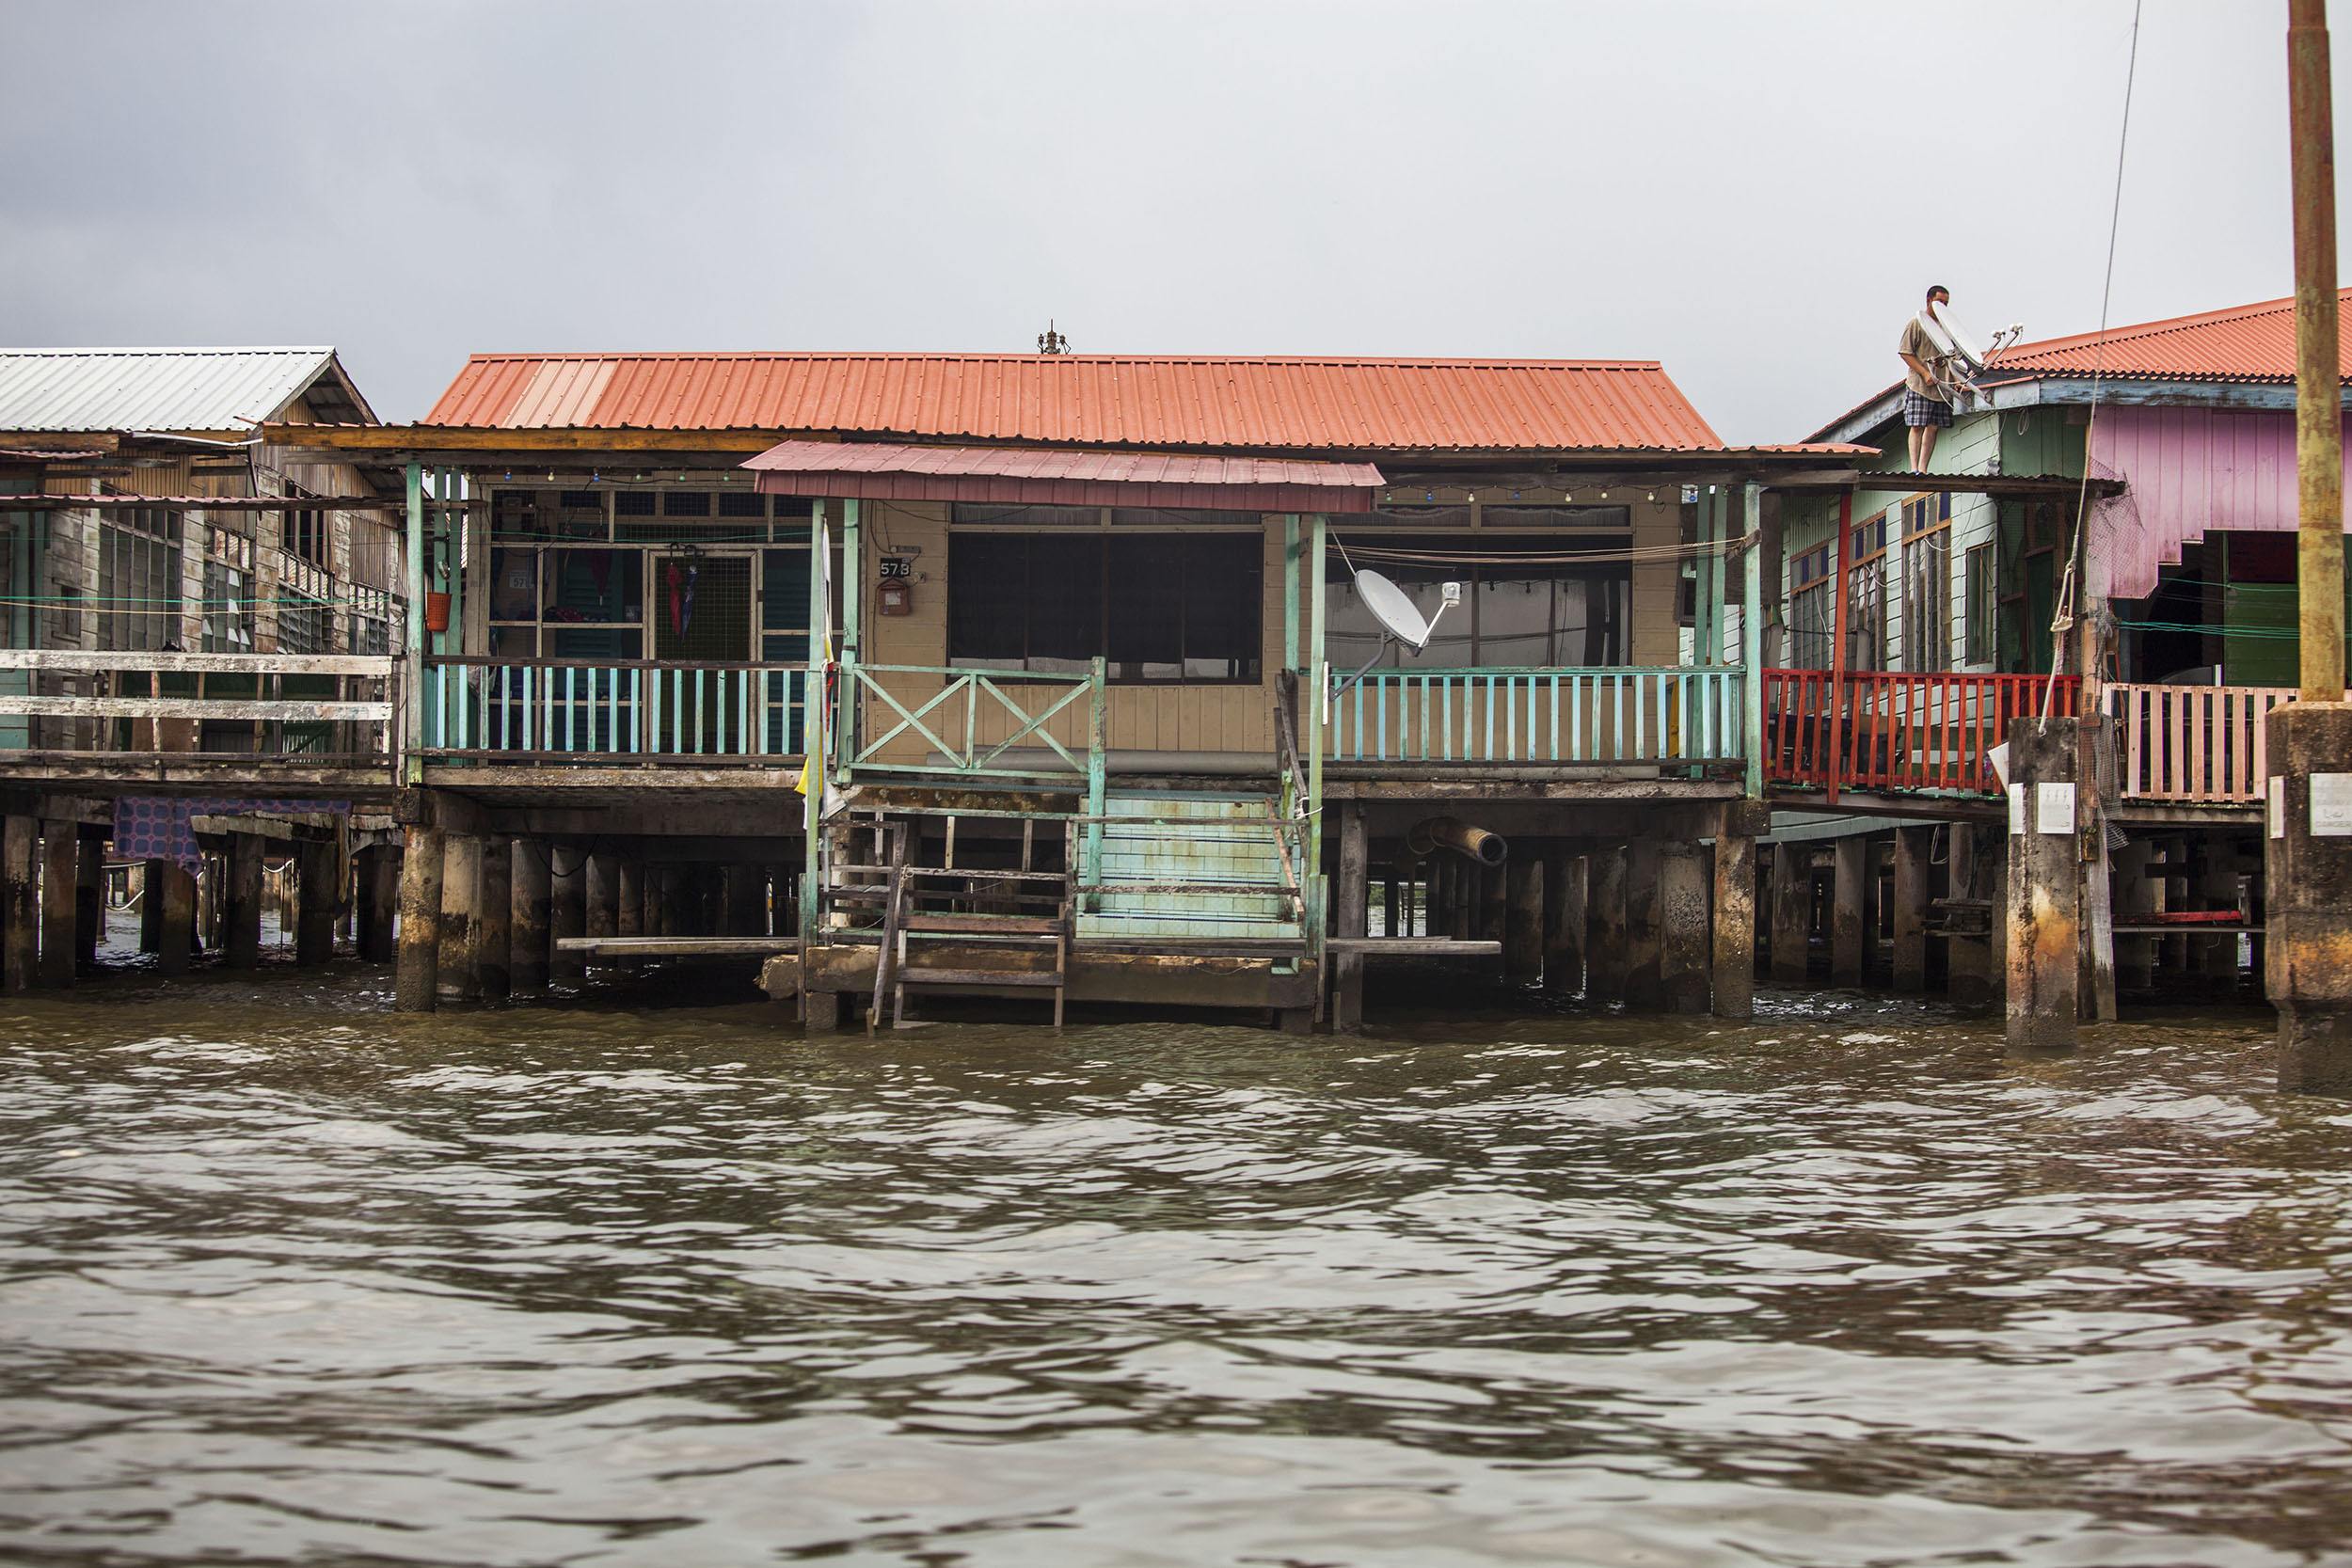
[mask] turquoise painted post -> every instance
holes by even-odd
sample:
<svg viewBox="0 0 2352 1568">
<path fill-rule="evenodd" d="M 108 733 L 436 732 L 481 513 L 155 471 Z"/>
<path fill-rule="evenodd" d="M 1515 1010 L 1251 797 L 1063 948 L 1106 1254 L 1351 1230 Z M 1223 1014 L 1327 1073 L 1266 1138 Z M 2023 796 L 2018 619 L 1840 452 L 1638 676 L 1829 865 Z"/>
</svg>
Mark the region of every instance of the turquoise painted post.
<svg viewBox="0 0 2352 1568">
<path fill-rule="evenodd" d="M 813 946 L 818 933 L 818 893 L 822 884 L 821 834 L 822 798 L 827 768 L 824 760 L 828 726 L 825 699 L 825 671 L 830 609 L 826 593 L 827 555 L 826 524 L 827 503 L 821 499 L 813 502 L 810 538 L 809 599 L 806 664 L 803 686 L 803 817 L 804 844 L 803 872 L 797 910 L 797 924 L 804 953 Z"/>
<path fill-rule="evenodd" d="M 424 597 L 426 579 L 425 534 L 422 499 L 422 467 L 413 460 L 405 466 L 406 644 L 404 654 L 404 670 L 407 691 L 404 729 L 405 748 L 401 772 L 405 782 L 412 785 L 421 783 L 422 759 L 420 752 L 423 743 L 426 698 L 422 662 L 426 639 L 424 628 Z"/>
<path fill-rule="evenodd" d="M 1319 822 L 1323 802 L 1324 720 L 1327 684 L 1326 654 L 1327 515 L 1315 513 L 1311 523 L 1308 649 L 1309 678 L 1304 684 L 1311 698 L 1308 725 L 1310 749 L 1308 816 L 1319 842 L 1321 836 Z"/>
<path fill-rule="evenodd" d="M 1300 667 L 1299 626 L 1300 573 L 1300 534 L 1298 515 L 1293 514 L 1283 516 L 1284 667 L 1296 672 Z"/>
<path fill-rule="evenodd" d="M 1705 574 L 1703 581 L 1707 590 L 1705 625 L 1707 637 L 1694 663 L 1719 664 L 1724 661 L 1728 561 L 1725 555 L 1711 551 L 1702 557 Z M 1730 485 L 1719 487 L 1708 531 L 1708 543 L 1726 543 L 1731 537 L 1732 510 Z"/>
<path fill-rule="evenodd" d="M 1743 607 L 1740 621 L 1740 661 L 1743 705 L 1743 736 L 1746 794 L 1760 799 L 1764 792 L 1762 731 L 1765 723 L 1762 673 L 1762 613 L 1761 550 L 1757 547 L 1760 526 L 1760 485 L 1751 483 L 1743 486 L 1742 534 Z"/>
<path fill-rule="evenodd" d="M 1090 660 L 1087 801 L 1088 828 L 1085 842 L 1084 879 L 1090 884 L 1101 882 L 1104 832 L 1102 818 L 1106 811 L 1107 736 L 1107 664 L 1105 656 L 1097 655 Z"/>
<path fill-rule="evenodd" d="M 463 510 L 453 504 L 460 487 L 456 469 L 446 467 L 437 470 L 436 491 L 442 507 L 443 530 L 448 540 L 450 616 L 449 628 L 442 636 L 442 651 L 446 654 L 465 654 L 465 522 Z M 463 702 L 466 676 L 461 666 L 453 673 Z"/>
<path fill-rule="evenodd" d="M 838 777 L 846 784 L 858 744 L 857 716 L 859 705 L 856 671 L 859 660 L 863 579 L 860 554 L 861 533 L 860 502 L 852 498 L 841 501 L 843 536 L 842 556 L 842 632 L 834 752 Z"/>
</svg>

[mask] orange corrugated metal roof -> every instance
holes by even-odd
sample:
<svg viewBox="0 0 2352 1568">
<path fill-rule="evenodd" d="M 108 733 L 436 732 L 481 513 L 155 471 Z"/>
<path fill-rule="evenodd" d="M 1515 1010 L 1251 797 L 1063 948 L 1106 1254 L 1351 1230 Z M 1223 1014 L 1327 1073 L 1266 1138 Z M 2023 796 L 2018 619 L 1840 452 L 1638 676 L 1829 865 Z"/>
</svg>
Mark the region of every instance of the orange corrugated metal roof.
<svg viewBox="0 0 2352 1568">
<path fill-rule="evenodd" d="M 1165 448 L 1384 451 L 1721 451 L 1722 441 L 1656 362 L 1172 356 L 728 353 L 724 354 L 474 355 L 421 423 L 426 426 L 525 430 L 555 428 L 801 432 Z"/>
<path fill-rule="evenodd" d="M 2018 372 L 2103 374 L 2113 378 L 2209 380 L 2235 382 L 2292 382 L 2295 372 L 2294 300 L 2290 297 L 2107 330 L 2105 335 L 2095 332 L 2021 344 L 2000 356 L 1988 376 L 2009 376 Z M 2339 315 L 2339 376 L 2352 382 L 2352 321 Z M 2340 305 L 2352 305 L 2352 288 L 2339 291 Z"/>
</svg>

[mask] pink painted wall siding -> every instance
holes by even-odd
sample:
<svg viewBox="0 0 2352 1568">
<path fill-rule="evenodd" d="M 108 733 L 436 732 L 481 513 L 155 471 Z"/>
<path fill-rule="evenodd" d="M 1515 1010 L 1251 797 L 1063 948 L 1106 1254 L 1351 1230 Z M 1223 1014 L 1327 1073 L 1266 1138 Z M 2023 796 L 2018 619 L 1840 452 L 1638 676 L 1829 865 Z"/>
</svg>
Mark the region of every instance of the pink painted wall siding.
<svg viewBox="0 0 2352 1568">
<path fill-rule="evenodd" d="M 2093 595 L 2137 599 L 2153 591 L 2161 565 L 2180 562 L 2183 544 L 2199 541 L 2210 531 L 2292 531 L 2297 527 L 2294 415 L 2288 411 L 2235 413 L 2205 408 L 2120 407 L 2103 409 L 2092 430 L 2091 470 L 2096 476 L 2123 478 L 2127 493 L 2097 506 L 2089 556 L 2089 590 Z"/>
</svg>

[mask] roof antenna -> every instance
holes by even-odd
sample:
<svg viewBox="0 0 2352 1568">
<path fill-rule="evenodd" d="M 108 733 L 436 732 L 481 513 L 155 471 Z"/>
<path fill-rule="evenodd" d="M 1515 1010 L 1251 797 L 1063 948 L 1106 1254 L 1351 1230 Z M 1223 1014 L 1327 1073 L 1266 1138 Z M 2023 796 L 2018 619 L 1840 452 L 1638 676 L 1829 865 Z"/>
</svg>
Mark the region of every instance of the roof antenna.
<svg viewBox="0 0 2352 1568">
<path fill-rule="evenodd" d="M 1049 318 L 1048 330 L 1037 338 L 1038 352 L 1041 355 L 1066 355 L 1072 352 L 1069 340 L 1056 328 L 1055 323 Z"/>
</svg>

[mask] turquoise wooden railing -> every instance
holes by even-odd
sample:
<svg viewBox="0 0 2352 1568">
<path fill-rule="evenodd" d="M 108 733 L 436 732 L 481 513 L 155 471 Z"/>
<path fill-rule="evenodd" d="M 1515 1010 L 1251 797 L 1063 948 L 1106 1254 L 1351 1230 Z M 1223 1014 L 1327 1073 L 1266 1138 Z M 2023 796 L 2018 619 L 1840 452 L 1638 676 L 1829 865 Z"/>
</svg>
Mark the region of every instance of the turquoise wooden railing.
<svg viewBox="0 0 2352 1568">
<path fill-rule="evenodd" d="M 1654 668 L 1400 669 L 1375 671 L 1330 701 L 1329 756 L 1339 762 L 1575 764 L 1695 763 L 1733 760 L 1746 755 L 1740 670 L 1731 666 Z"/>
<path fill-rule="evenodd" d="M 1064 775 L 1085 778 L 1100 769 L 1102 748 L 1098 736 L 1104 678 L 1100 662 L 1089 675 L 1043 675 L 925 666 L 865 664 L 844 665 L 845 693 L 853 693 L 861 710 L 846 762 L 852 774 L 943 774 L 1015 781 Z M 1065 743 L 1053 733 L 1053 721 L 1067 711 L 1074 713 L 1068 725 L 1086 724 L 1088 743 Z"/>
<path fill-rule="evenodd" d="M 807 678 L 803 666 L 737 663 L 437 657 L 425 658 L 420 692 L 421 750 L 443 758 L 561 761 L 709 759 L 797 760 L 802 752 Z"/>
</svg>

